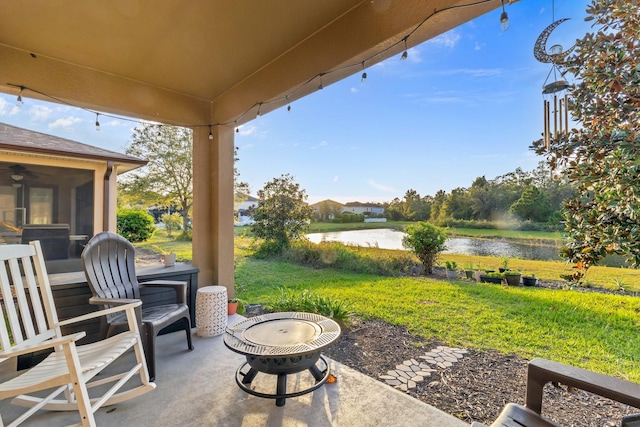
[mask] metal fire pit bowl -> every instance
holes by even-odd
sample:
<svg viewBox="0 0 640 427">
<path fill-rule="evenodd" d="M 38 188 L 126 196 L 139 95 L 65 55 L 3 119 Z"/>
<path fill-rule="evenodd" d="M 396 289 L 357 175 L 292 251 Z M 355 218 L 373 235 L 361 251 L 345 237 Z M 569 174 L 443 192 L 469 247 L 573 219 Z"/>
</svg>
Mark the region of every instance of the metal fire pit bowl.
<svg viewBox="0 0 640 427">
<path fill-rule="evenodd" d="M 334 321 L 318 314 L 293 312 L 281 312 L 252 317 L 227 328 L 224 338 L 224 343 L 230 350 L 245 355 L 247 361 L 240 366 L 236 373 L 236 382 L 243 391 L 256 396 L 276 399 L 276 406 L 284 406 L 286 397 L 293 397 L 308 393 L 322 386 L 329 377 L 328 363 L 321 355 L 321 351 L 335 342 L 341 334 L 340 326 Z M 291 393 L 286 392 L 286 375 L 300 372 L 308 369 L 316 381 L 312 387 Z M 276 393 L 272 394 L 259 392 L 250 388 L 250 384 L 259 372 L 278 376 Z M 315 365 L 320 359 L 324 367 L 322 370 Z M 246 372 L 242 371 L 247 365 L 251 368 Z"/>
</svg>

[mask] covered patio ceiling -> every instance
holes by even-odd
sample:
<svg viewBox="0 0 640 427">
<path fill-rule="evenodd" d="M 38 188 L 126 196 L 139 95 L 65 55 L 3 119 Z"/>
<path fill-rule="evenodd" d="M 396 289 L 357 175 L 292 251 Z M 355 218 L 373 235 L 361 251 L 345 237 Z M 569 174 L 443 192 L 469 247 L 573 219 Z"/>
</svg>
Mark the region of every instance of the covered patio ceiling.
<svg viewBox="0 0 640 427">
<path fill-rule="evenodd" d="M 182 0 L 121 0 L 94 2 L 25 0 L 17 2 L 3 2 L 0 8 L 0 91 L 17 94 L 22 86 L 82 107 L 176 125 L 189 126 L 222 123 L 240 124 L 255 117 L 256 111 L 249 112 L 259 102 L 264 113 L 316 90 L 320 81 L 304 86 L 314 76 L 352 64 L 359 65 L 323 75 L 323 84 L 327 85 L 361 70 L 360 62 L 369 66 L 405 50 L 403 39 L 427 17 L 432 16 L 407 38 L 407 47 L 414 46 L 499 6 L 501 0 L 276 0 L 270 1 Z M 27 89 L 25 96 L 51 100 Z M 288 96 L 281 102 L 267 102 Z"/>
<path fill-rule="evenodd" d="M 256 117 L 257 112 L 266 113 L 352 74 L 425 41 L 500 6 L 501 0 L 273 0 L 266 1 L 230 0 L 164 0 L 58 1 L 23 0 L 0 2 L 0 91 L 16 95 L 23 89 L 23 96 L 64 103 L 103 113 L 114 114 L 192 128 L 194 161 L 193 264 L 200 268 L 200 285 L 223 284 L 233 296 L 233 166 L 234 128 Z M 109 223 L 109 229 L 115 230 L 115 218 Z M 496 31 L 499 27 L 499 16 L 496 12 Z"/>
</svg>

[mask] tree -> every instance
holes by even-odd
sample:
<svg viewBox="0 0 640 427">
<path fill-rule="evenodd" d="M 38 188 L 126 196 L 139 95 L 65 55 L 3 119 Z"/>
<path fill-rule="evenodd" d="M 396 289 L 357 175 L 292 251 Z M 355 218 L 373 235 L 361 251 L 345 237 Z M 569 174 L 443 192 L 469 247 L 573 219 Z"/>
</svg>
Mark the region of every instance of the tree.
<svg viewBox="0 0 640 427">
<path fill-rule="evenodd" d="M 313 216 L 313 210 L 306 202 L 306 192 L 296 183 L 291 175 L 285 174 L 267 183 L 257 194 L 258 198 L 258 205 L 250 210 L 250 214 L 255 222 L 251 227 L 252 231 L 256 237 L 264 239 L 274 250 L 278 251 L 289 246 L 291 240 L 303 237 Z"/>
<path fill-rule="evenodd" d="M 172 126 L 145 123 L 133 129 L 132 139 L 126 150 L 127 154 L 142 158 L 148 161 L 147 165 L 126 176 L 122 188 L 125 194 L 145 204 L 159 204 L 163 206 L 178 205 L 183 221 L 183 237 L 188 235 L 188 219 L 193 197 L 192 148 L 192 138 L 190 129 Z"/>
<path fill-rule="evenodd" d="M 552 168 L 561 168 L 578 194 L 565 202 L 565 220 L 569 239 L 564 255 L 578 267 L 573 279 L 580 280 L 585 270 L 609 253 L 625 254 L 631 266 L 640 266 L 640 161 L 640 26 L 640 4 L 635 0 L 595 0 L 586 8 L 590 18 L 599 29 L 596 33 L 589 33 L 577 42 L 573 52 L 559 62 L 559 66 L 574 75 L 579 83 L 569 90 L 571 97 L 569 108 L 575 120 L 581 124 L 580 129 L 572 129 L 568 136 L 553 137 L 548 152 L 540 141 L 533 142 L 537 152 L 545 155 Z"/>
<path fill-rule="evenodd" d="M 509 212 L 523 220 L 537 221 L 540 222 L 545 221 L 549 218 L 550 209 L 549 202 L 546 194 L 537 187 L 532 185 L 525 190 L 517 201 L 510 206 Z"/>
<path fill-rule="evenodd" d="M 433 265 L 437 258 L 439 253 L 445 249 L 446 233 L 444 230 L 428 222 L 420 222 L 415 224 L 409 224 L 405 230 L 406 235 L 403 238 L 403 246 L 412 250 L 422 263 L 429 274 L 433 274 Z"/>
</svg>

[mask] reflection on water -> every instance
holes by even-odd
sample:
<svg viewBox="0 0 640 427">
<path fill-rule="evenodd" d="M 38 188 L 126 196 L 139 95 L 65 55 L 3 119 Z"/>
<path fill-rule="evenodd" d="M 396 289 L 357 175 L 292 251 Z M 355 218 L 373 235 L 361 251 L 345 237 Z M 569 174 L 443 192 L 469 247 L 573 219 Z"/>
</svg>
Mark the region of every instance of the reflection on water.
<svg viewBox="0 0 640 427">
<path fill-rule="evenodd" d="M 505 257 L 536 260 L 560 260 L 557 247 L 533 245 L 488 239 L 464 238 L 455 237 L 447 240 L 446 244 L 447 248 L 443 253 Z M 370 230 L 359 230 L 322 233 L 313 233 L 306 235 L 312 242 L 317 243 L 324 241 L 337 241 L 349 245 L 369 247 L 377 247 L 385 249 L 405 249 L 402 245 L 403 232 L 389 229 L 372 229 Z"/>
</svg>

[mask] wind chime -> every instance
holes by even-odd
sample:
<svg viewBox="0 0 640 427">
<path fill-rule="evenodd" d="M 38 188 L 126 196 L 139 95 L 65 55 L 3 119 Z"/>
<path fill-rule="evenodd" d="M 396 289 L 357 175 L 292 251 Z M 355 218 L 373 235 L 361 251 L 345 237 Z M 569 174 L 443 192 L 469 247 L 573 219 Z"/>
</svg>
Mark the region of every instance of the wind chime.
<svg viewBox="0 0 640 427">
<path fill-rule="evenodd" d="M 554 22 L 542 31 L 536 42 L 534 48 L 534 56 L 539 62 L 546 63 L 551 63 L 552 67 L 543 85 L 542 92 L 544 98 L 543 107 L 544 127 L 543 140 L 546 150 L 550 149 L 551 137 L 556 138 L 562 135 L 568 135 L 569 128 L 568 99 L 568 95 L 566 91 L 570 86 L 567 80 L 563 79 L 563 74 L 559 72 L 557 65 L 574 47 L 562 52 L 562 45 L 553 45 L 548 54 L 546 50 L 546 43 L 552 31 L 559 25 L 570 18 L 565 18 Z M 553 74 L 553 80 L 549 83 L 549 79 Z"/>
</svg>

